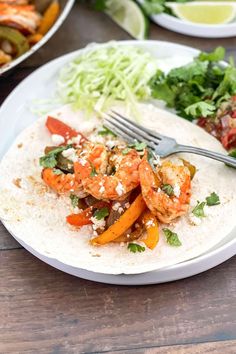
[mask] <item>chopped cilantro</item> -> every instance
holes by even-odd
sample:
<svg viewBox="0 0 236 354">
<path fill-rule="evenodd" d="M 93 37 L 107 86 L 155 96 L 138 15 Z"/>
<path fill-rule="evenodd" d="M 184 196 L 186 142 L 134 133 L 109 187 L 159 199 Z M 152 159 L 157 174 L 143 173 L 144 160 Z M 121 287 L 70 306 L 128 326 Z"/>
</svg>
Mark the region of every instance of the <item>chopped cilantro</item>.
<svg viewBox="0 0 236 354">
<path fill-rule="evenodd" d="M 206 202 L 201 202 L 201 203 L 198 201 L 196 206 L 195 207 L 192 211 L 192 212 L 195 216 L 200 218 L 205 217 L 204 210 L 204 208 L 206 204 Z"/>
<path fill-rule="evenodd" d="M 174 194 L 174 190 L 172 186 L 169 184 L 164 184 L 161 189 L 169 196 L 172 196 Z"/>
<path fill-rule="evenodd" d="M 171 245 L 172 246 L 178 247 L 182 245 L 181 241 L 180 241 L 178 236 L 177 233 L 172 232 L 171 230 L 167 228 L 163 228 L 163 231 L 166 238 L 167 243 Z"/>
<path fill-rule="evenodd" d="M 156 172 L 155 163 L 154 165 L 155 157 L 153 153 L 150 149 L 147 149 L 147 159 L 149 163 L 153 170 L 154 171 Z"/>
<path fill-rule="evenodd" d="M 70 197 L 71 203 L 74 208 L 78 206 L 79 201 L 79 197 L 73 194 L 70 194 Z"/>
<path fill-rule="evenodd" d="M 199 60 L 202 61 L 207 61 L 216 62 L 224 59 L 225 55 L 225 49 L 223 47 L 219 46 L 214 51 L 209 53 L 203 52 L 200 53 L 198 57 Z"/>
<path fill-rule="evenodd" d="M 105 207 L 100 209 L 99 209 L 95 211 L 94 216 L 97 220 L 99 220 L 103 219 L 107 216 L 109 215 L 109 211 L 107 207 Z"/>
<path fill-rule="evenodd" d="M 189 106 L 185 109 L 185 113 L 188 115 L 190 115 L 193 117 L 206 117 L 210 116 L 215 112 L 216 108 L 214 105 L 207 103 L 203 101 L 200 101 Z"/>
<path fill-rule="evenodd" d="M 105 126 L 103 126 L 103 129 L 99 131 L 98 130 L 98 135 L 102 136 L 111 135 L 114 137 L 117 137 L 117 135 L 112 131 Z"/>
<path fill-rule="evenodd" d="M 219 205 L 220 203 L 220 199 L 218 195 L 214 192 L 213 192 L 209 195 L 211 196 L 206 197 L 206 202 L 208 206 L 210 206 Z"/>
<path fill-rule="evenodd" d="M 146 147 L 147 146 L 146 143 L 142 142 L 137 142 L 137 141 L 133 143 L 128 145 L 128 147 L 133 148 L 138 151 L 143 151 Z"/>
<path fill-rule="evenodd" d="M 122 150 L 122 154 L 125 155 L 127 155 L 131 149 L 130 148 L 126 148 Z"/>
<path fill-rule="evenodd" d="M 129 251 L 133 253 L 140 252 L 140 253 L 145 251 L 145 247 L 142 246 L 138 244 L 134 243 L 129 243 L 127 247 Z"/>
<path fill-rule="evenodd" d="M 44 156 L 40 157 L 39 162 L 42 167 L 49 168 L 54 168 L 57 164 L 57 158 L 58 154 L 65 150 L 66 150 L 72 147 L 72 145 L 69 145 L 65 146 L 61 146 L 54 149 L 50 151 L 46 154 Z"/>
<path fill-rule="evenodd" d="M 236 158 L 236 149 L 232 150 L 231 150 L 228 155 L 232 157 Z"/>
<path fill-rule="evenodd" d="M 53 171 L 53 173 L 56 175 L 60 175 L 64 173 L 59 169 L 54 168 Z"/>
<path fill-rule="evenodd" d="M 94 165 L 90 162 L 90 163 L 92 170 L 90 174 L 91 177 L 93 177 L 97 175 L 96 169 L 95 169 Z"/>
</svg>

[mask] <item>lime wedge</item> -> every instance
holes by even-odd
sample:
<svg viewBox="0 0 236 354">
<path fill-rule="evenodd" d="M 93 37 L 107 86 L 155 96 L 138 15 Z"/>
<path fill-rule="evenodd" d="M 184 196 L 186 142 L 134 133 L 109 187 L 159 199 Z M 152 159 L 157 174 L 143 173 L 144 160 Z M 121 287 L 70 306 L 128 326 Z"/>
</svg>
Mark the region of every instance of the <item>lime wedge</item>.
<svg viewBox="0 0 236 354">
<path fill-rule="evenodd" d="M 194 1 L 194 2 L 182 4 L 174 2 L 167 2 L 166 4 L 173 12 L 177 17 L 183 20 L 195 23 L 208 24 L 213 25 L 226 24 L 231 22 L 235 19 L 236 15 L 236 3 L 222 2 Z"/>
<path fill-rule="evenodd" d="M 134 1 L 130 0 L 107 0 L 106 5 L 106 13 L 119 25 L 125 30 L 133 37 L 137 39 L 144 39 L 146 38 L 148 26 L 147 25 L 147 21 L 144 14 L 141 9 Z"/>
</svg>

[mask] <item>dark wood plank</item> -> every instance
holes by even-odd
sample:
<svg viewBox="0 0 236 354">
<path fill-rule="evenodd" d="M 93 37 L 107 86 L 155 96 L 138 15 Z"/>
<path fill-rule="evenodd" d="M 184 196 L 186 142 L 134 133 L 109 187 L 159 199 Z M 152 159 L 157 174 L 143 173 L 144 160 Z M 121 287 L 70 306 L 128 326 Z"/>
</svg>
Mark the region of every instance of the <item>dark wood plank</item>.
<svg viewBox="0 0 236 354">
<path fill-rule="evenodd" d="M 236 340 L 236 323 L 233 309 L 236 304 L 235 297 L 236 286 L 235 282 L 236 258 L 231 260 L 216 268 L 200 275 L 184 280 L 161 285 L 141 287 L 124 287 L 112 286 L 90 282 L 67 275 L 48 266 L 32 256 L 24 250 L 0 251 L 0 297 L 1 301 L 0 314 L 0 353 L 37 353 L 40 347 L 40 353 L 87 353 L 132 350 L 136 354 L 136 348 L 146 348 L 172 345 L 232 340 Z"/>
<path fill-rule="evenodd" d="M 10 235 L 1 222 L 0 223 L 0 250 L 12 249 L 21 248 L 20 244 Z"/>
<path fill-rule="evenodd" d="M 157 348 L 158 347 L 152 348 L 136 349 L 122 351 L 122 353 L 127 354 L 217 354 L 221 353 L 230 354 L 235 354 L 236 341 L 224 341 L 220 342 L 216 342 L 202 343 L 186 345 L 178 345 L 168 346 Z M 114 354 L 118 352 L 116 351 L 114 352 L 110 352 L 110 354 Z"/>
</svg>

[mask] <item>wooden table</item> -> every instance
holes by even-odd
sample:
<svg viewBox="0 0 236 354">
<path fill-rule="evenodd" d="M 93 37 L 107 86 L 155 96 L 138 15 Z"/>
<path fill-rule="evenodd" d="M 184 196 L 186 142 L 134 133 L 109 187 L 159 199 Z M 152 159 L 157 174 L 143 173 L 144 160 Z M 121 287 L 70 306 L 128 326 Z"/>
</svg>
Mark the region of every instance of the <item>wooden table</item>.
<svg viewBox="0 0 236 354">
<path fill-rule="evenodd" d="M 89 353 L 150 353 L 172 354 L 193 353 L 236 353 L 236 303 L 235 299 L 236 285 L 235 275 L 236 271 L 236 260 L 232 259 L 209 271 L 191 278 L 166 284 L 142 287 L 124 287 L 104 285 L 87 281 L 70 276 L 48 266 L 23 249 L 9 234 L 1 224 L 0 226 L 0 353 L 48 353 L 52 354 Z M 97 13 L 77 4 L 63 26 L 47 45 L 6 78 L 0 78 L 0 103 L 4 100 L 14 87 L 37 67 L 58 56 L 82 47 L 91 42 L 102 42 L 114 39 L 129 39 L 128 35 L 119 28 L 102 13 Z M 218 40 L 200 39 L 179 35 L 156 26 L 152 24 L 150 38 L 176 42 L 207 50 L 211 49 L 218 45 L 223 45 L 227 50 L 227 54 L 236 54 L 236 38 Z"/>
</svg>

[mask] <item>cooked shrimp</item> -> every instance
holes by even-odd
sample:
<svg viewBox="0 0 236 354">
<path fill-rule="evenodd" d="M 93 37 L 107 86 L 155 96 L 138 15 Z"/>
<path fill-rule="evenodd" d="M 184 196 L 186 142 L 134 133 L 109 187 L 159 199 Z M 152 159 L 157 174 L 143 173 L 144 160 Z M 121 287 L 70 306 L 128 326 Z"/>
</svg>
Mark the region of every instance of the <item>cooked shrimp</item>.
<svg viewBox="0 0 236 354">
<path fill-rule="evenodd" d="M 100 173 L 91 166 L 91 163 L 85 159 L 81 159 L 74 164 L 75 173 L 81 180 L 85 191 L 93 196 L 97 199 L 121 200 L 125 198 L 128 193 L 139 185 L 139 175 L 138 168 L 141 161 L 140 157 L 135 149 L 131 149 L 126 155 L 122 155 L 121 151 L 117 159 L 116 167 L 116 171 L 114 175 L 108 175 Z"/>
<path fill-rule="evenodd" d="M 64 173 L 58 174 L 55 173 L 53 168 L 44 168 L 42 172 L 42 178 L 47 185 L 52 189 L 59 194 L 73 193 L 77 194 L 82 191 L 81 185 L 80 181 L 77 181 L 74 174 L 69 173 L 67 174 Z"/>
<path fill-rule="evenodd" d="M 41 17 L 35 10 L 34 6 L 30 5 L 13 5 L 0 2 L 0 25 L 4 25 L 16 28 L 20 31 L 25 34 L 30 34 L 34 33 L 39 25 Z"/>
<path fill-rule="evenodd" d="M 62 172 L 62 170 L 60 174 L 55 173 L 54 168 L 45 168 L 42 172 L 42 178 L 47 185 L 52 189 L 59 194 L 64 194 L 73 193 L 77 195 L 82 198 L 88 194 L 84 191 L 83 186 L 79 177 L 79 176 L 73 173 L 68 173 L 66 174 Z M 86 143 L 86 147 L 83 147 L 83 150 L 78 150 L 77 152 L 78 156 L 83 155 L 87 156 L 88 161 L 99 171 L 102 173 L 106 170 L 107 162 L 107 155 L 105 146 L 98 144 Z"/>
<path fill-rule="evenodd" d="M 153 214 L 157 216 L 160 221 L 164 223 L 169 223 L 176 218 L 184 214 L 188 210 L 191 193 L 190 194 L 191 182 L 190 173 L 187 167 L 176 165 L 169 161 L 163 162 L 162 166 L 158 167 L 156 173 L 155 173 L 147 160 L 145 155 L 139 167 L 140 183 L 143 197 L 148 207 Z M 173 193 L 169 194 L 162 190 L 163 185 L 168 185 L 172 187 Z"/>
</svg>

